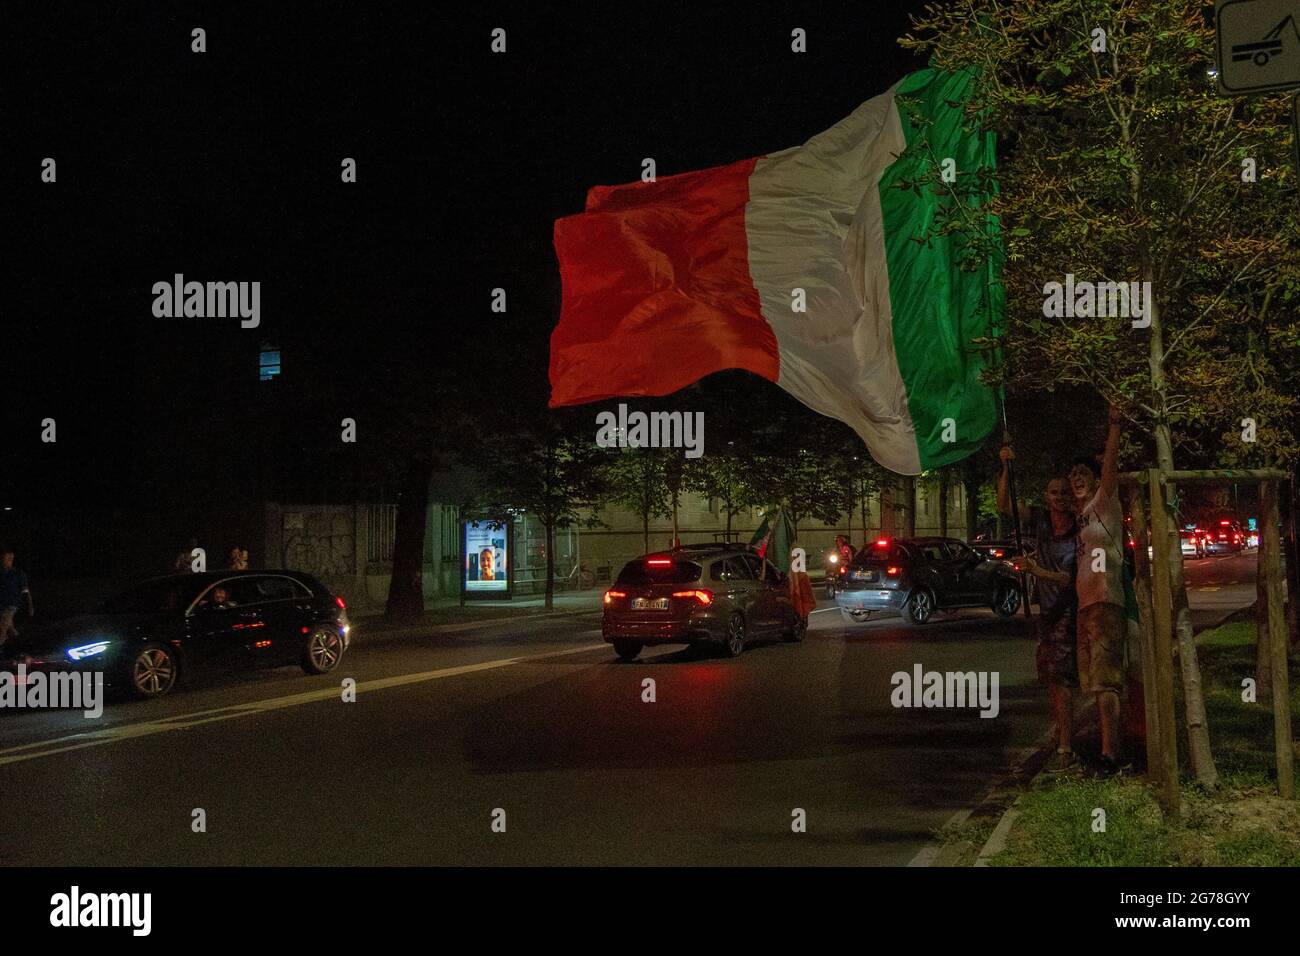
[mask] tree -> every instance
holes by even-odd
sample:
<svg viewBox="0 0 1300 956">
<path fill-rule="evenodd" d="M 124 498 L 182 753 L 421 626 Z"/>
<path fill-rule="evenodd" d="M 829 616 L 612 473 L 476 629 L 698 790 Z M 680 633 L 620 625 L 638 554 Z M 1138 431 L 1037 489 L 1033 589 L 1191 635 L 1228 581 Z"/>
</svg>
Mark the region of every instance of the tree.
<svg viewBox="0 0 1300 956">
<path fill-rule="evenodd" d="M 615 451 L 603 467 L 610 501 L 636 514 L 642 520 L 644 551 L 650 551 L 649 525 L 651 518 L 669 515 L 668 489 L 664 477 L 664 460 L 658 449 L 628 447 Z"/>
<path fill-rule="evenodd" d="M 978 255 L 998 255 L 994 242 L 979 245 L 985 230 L 970 227 L 968 196 L 1001 186 L 992 211 L 1001 217 L 1007 249 L 1004 277 L 1009 322 L 997 344 L 1004 348 L 1003 380 L 1011 387 L 1050 391 L 1063 383 L 1088 385 L 1122 409 L 1145 457 L 1166 472 L 1174 468 L 1176 449 L 1196 452 L 1198 436 L 1228 408 L 1263 407 L 1274 423 L 1295 408 L 1264 347 L 1291 315 L 1300 280 L 1294 181 L 1286 152 L 1286 99 L 1277 95 L 1235 100 L 1218 96 L 1209 75 L 1215 36 L 1199 0 L 1044 0 L 1030 5 L 993 0 L 954 0 L 928 10 L 903 45 L 932 53 L 936 67 L 978 71 L 980 91 L 971 118 L 998 132 L 1004 145 L 999 171 L 967 170 L 948 189 L 955 198 L 937 229 L 966 230 Z M 1197 781 L 1211 787 L 1216 782 L 1176 533 L 1160 543 L 1169 552 L 1191 763 Z M 1089 303 L 1086 293 L 1057 309 L 1048 283 L 1069 283 L 1068 275 L 1087 282 L 1137 282 L 1146 299 L 1140 310 L 1126 285 L 1127 315 Z M 1107 306 L 1123 304 L 1119 285 L 1106 287 Z"/>
<path fill-rule="evenodd" d="M 734 451 L 734 442 L 725 451 L 706 454 L 696 459 L 686 459 L 685 464 L 684 482 L 688 489 L 711 499 L 717 499 L 726 515 L 726 538 L 730 540 L 734 515 L 752 506 L 752 490 L 747 481 L 749 467 Z"/>
<path fill-rule="evenodd" d="M 498 514 L 521 509 L 534 514 L 545 529 L 546 551 L 545 607 L 553 608 L 555 569 L 554 557 L 555 531 L 578 525 L 593 527 L 600 523 L 594 514 L 607 492 L 602 467 L 606 452 L 596 446 L 590 433 L 576 427 L 574 416 L 545 415 L 511 434 L 495 436 L 481 446 L 476 466 L 481 484 L 475 495 L 479 508 Z"/>
<path fill-rule="evenodd" d="M 844 493 L 837 481 L 839 477 L 834 460 L 806 449 L 802 449 L 791 455 L 763 455 L 754 459 L 749 480 L 754 491 L 754 503 L 769 509 L 780 507 L 789 518 L 796 534 L 800 520 L 810 517 L 834 525 L 843 513 Z"/>
<path fill-rule="evenodd" d="M 849 454 L 854 449 L 851 445 L 833 457 L 834 482 L 841 489 L 844 496 L 843 510 L 847 515 L 850 532 L 852 528 L 852 517 L 855 509 L 860 513 L 862 540 L 866 544 L 869 536 L 869 499 L 880 490 L 888 472 L 864 452 L 859 454 Z"/>
</svg>

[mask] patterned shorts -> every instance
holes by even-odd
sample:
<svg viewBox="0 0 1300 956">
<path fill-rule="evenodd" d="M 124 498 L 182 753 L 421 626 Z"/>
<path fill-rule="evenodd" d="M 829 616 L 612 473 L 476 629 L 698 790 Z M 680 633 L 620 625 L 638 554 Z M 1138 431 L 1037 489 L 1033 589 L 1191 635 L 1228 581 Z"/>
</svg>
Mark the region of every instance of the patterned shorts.
<svg viewBox="0 0 1300 956">
<path fill-rule="evenodd" d="M 1077 654 L 1080 685 L 1084 692 L 1094 693 L 1106 690 L 1121 692 L 1124 687 L 1124 663 L 1125 621 L 1123 608 L 1109 603 L 1095 603 L 1079 610 L 1077 621 Z"/>
</svg>

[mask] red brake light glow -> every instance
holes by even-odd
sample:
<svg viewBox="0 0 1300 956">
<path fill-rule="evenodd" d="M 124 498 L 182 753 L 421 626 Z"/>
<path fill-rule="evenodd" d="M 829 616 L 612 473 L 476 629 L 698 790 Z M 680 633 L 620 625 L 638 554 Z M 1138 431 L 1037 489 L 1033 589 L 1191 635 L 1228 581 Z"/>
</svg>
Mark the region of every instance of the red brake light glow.
<svg viewBox="0 0 1300 956">
<path fill-rule="evenodd" d="M 711 604 L 713 600 L 713 593 L 708 590 L 699 589 L 697 590 L 689 590 L 674 592 L 672 596 L 676 598 L 693 598 L 698 601 L 701 605 L 707 606 Z"/>
<path fill-rule="evenodd" d="M 336 596 L 335 602 L 340 609 L 346 610 L 346 604 L 344 600 L 341 596 Z"/>
<path fill-rule="evenodd" d="M 607 605 L 612 603 L 613 599 L 626 597 L 626 592 L 611 590 L 607 590 L 604 595 L 604 603 Z"/>
<path fill-rule="evenodd" d="M 889 544 L 889 540 L 883 538 L 875 540 L 875 547 L 887 547 Z"/>
<path fill-rule="evenodd" d="M 672 563 L 671 559 L 663 558 L 654 558 L 650 559 L 647 559 L 647 564 L 651 566 L 668 566 Z"/>
<path fill-rule="evenodd" d="M 885 573 L 889 576 L 895 576 L 900 572 L 900 568 L 897 566 L 888 566 Z"/>
</svg>

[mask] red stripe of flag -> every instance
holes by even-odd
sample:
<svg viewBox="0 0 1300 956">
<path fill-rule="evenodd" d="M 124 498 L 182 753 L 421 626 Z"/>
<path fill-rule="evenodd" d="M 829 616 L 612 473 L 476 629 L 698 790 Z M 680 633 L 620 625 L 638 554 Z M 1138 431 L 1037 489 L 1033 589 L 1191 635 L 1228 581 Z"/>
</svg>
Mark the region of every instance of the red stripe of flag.
<svg viewBox="0 0 1300 956">
<path fill-rule="evenodd" d="M 564 288 L 560 320 L 551 337 L 551 407 L 591 402 L 617 396 L 654 396 L 672 393 L 715 371 L 741 367 L 775 382 L 780 375 L 777 339 L 761 313 L 759 298 L 750 276 L 744 215 L 755 158 L 727 165 L 644 183 L 592 188 L 585 213 L 557 220 L 553 234 Z"/>
</svg>

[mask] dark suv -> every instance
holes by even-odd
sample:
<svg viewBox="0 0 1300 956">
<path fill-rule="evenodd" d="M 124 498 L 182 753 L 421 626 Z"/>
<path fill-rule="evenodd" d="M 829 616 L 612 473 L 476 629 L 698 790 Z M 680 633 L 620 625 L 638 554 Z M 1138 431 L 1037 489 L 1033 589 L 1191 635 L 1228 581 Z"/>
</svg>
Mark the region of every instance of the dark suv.
<svg viewBox="0 0 1300 956">
<path fill-rule="evenodd" d="M 34 626 L 6 644 L 0 669 L 14 671 L 21 664 L 29 671 L 103 671 L 106 684 L 146 699 L 169 694 L 180 677 L 206 671 L 298 664 L 309 674 L 324 674 L 334 669 L 349 646 L 351 629 L 344 600 L 333 594 L 316 577 L 290 570 L 220 571 L 165 576 L 144 581 L 109 599 L 94 613 Z"/>
<path fill-rule="evenodd" d="M 739 656 L 748 640 L 762 635 L 779 635 L 789 641 L 801 641 L 807 621 L 796 614 L 789 596 L 786 576 L 748 547 L 732 544 L 689 546 L 648 554 L 626 564 L 612 587 L 604 594 L 603 637 L 623 660 L 635 659 L 645 645 L 717 643 L 729 657 Z"/>
<path fill-rule="evenodd" d="M 893 540 L 880 539 L 857 553 L 835 599 L 845 619 L 862 623 L 874 612 L 899 613 L 906 622 L 919 626 L 929 621 L 936 610 L 969 607 L 989 607 L 1002 617 L 1012 617 L 1020 608 L 1021 594 L 1017 573 L 1006 560 L 985 558 L 960 540 L 934 537 Z"/>
<path fill-rule="evenodd" d="M 1237 553 L 1243 550 L 1246 546 L 1247 537 L 1241 526 L 1234 518 L 1221 518 L 1210 524 L 1206 537 L 1206 549 L 1210 554 L 1231 553 Z"/>
</svg>

